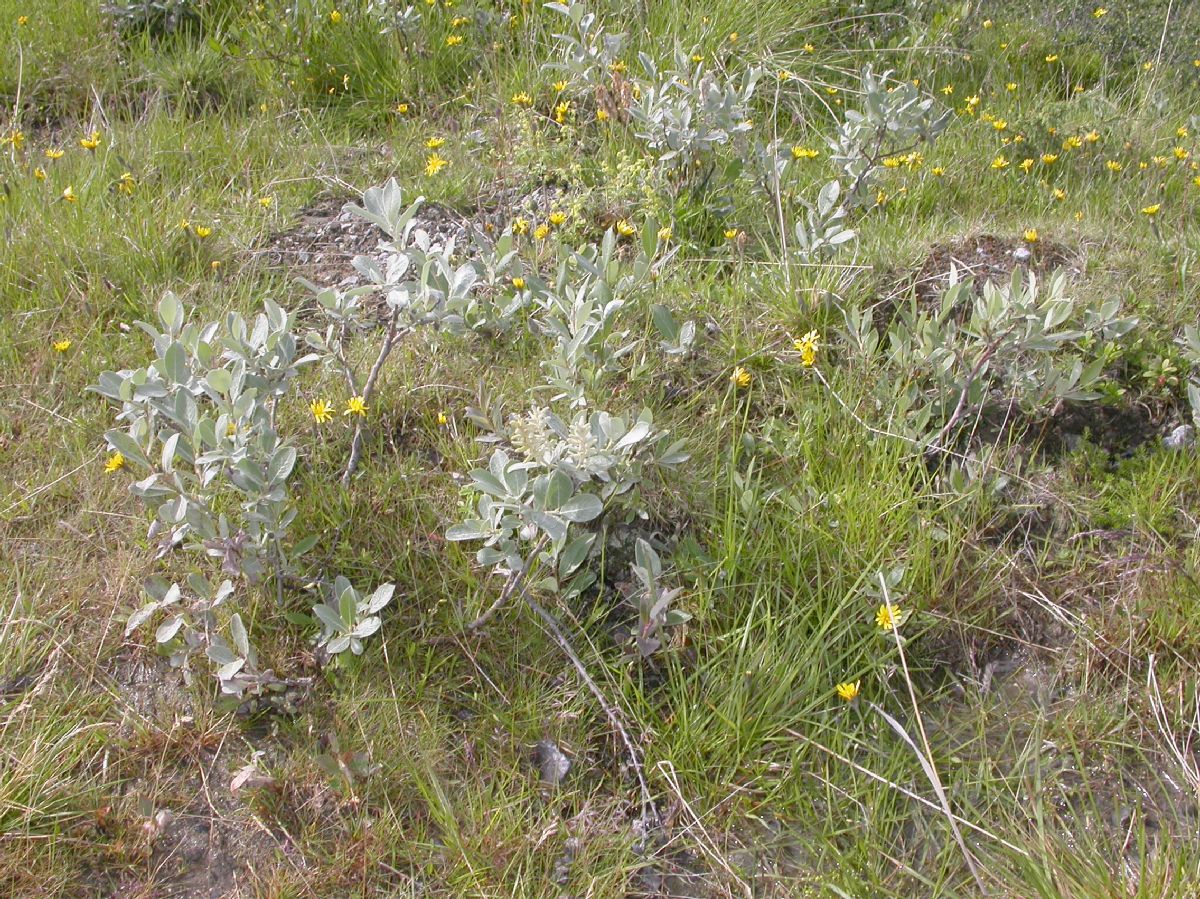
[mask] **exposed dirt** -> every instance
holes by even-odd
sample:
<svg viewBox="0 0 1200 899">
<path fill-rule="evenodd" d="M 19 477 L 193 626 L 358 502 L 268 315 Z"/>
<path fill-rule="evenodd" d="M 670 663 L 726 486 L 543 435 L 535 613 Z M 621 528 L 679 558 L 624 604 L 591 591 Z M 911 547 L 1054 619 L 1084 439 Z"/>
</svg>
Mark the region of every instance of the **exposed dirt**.
<svg viewBox="0 0 1200 899">
<path fill-rule="evenodd" d="M 303 277 L 322 287 L 349 288 L 364 282 L 352 265 L 354 256 L 365 255 L 379 260 L 385 256 L 379 245 L 389 238 L 381 229 L 344 209 L 347 204 L 361 202 L 358 197 L 339 196 L 320 198 L 298 213 L 294 225 L 272 237 L 252 254 L 253 258 L 292 277 Z M 415 219 L 415 227 L 427 232 L 437 244 L 453 239 L 458 250 L 470 254 L 472 230 L 481 230 L 494 233 L 508 225 L 513 217 L 522 216 L 534 221 L 543 221 L 551 211 L 565 206 L 569 187 L 548 182 L 531 190 L 519 188 L 499 189 L 482 200 L 471 214 L 465 215 L 444 205 L 426 201 L 420 208 Z"/>
<path fill-rule="evenodd" d="M 1020 238 L 1010 238 L 988 234 L 980 234 L 961 238 L 935 245 L 913 275 L 899 278 L 899 286 L 912 287 L 921 303 L 934 304 L 949 285 L 949 275 L 952 268 L 957 269 L 960 280 L 973 276 L 978 291 L 984 282 L 1006 283 L 1016 269 L 1021 268 L 1043 275 L 1061 269 L 1073 277 L 1081 273 L 1076 253 L 1065 245 L 1043 240 L 1031 245 Z"/>
<path fill-rule="evenodd" d="M 280 269 L 295 277 L 303 277 L 323 287 L 349 288 L 362 284 L 362 278 L 352 267 L 354 256 L 364 255 L 382 259 L 380 244 L 388 239 L 386 234 L 375 225 L 345 210 L 346 203 L 358 202 L 358 198 L 331 197 L 318 200 L 300 212 L 295 226 L 277 234 L 252 255 L 270 267 Z M 434 203 L 425 203 L 418 212 L 416 227 L 423 229 L 439 243 L 453 238 L 460 245 L 468 240 L 470 221 L 447 207 Z"/>
<path fill-rule="evenodd" d="M 121 888 L 164 899 L 212 899 L 258 895 L 255 886 L 290 854 L 286 837 L 273 833 L 243 801 L 250 788 L 271 784 L 266 775 L 241 776 L 240 792 L 235 792 L 233 780 L 254 753 L 252 747 L 232 731 L 204 730 L 194 722 L 195 703 L 179 672 L 160 659 L 138 651 L 117 658 L 111 670 L 113 695 L 119 698 L 120 731 L 132 745 L 161 744 L 162 748 L 151 752 L 159 761 L 138 763 L 147 772 L 124 783 L 124 795 L 144 809 L 150 875 L 144 879 L 124 880 Z M 303 863 L 297 854 L 290 862 L 297 867 Z"/>
</svg>

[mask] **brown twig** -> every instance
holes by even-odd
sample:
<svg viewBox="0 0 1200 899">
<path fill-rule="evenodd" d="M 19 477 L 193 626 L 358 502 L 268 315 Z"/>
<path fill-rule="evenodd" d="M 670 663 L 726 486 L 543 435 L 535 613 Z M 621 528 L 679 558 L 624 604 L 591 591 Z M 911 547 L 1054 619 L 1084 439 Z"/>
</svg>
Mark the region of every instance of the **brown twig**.
<svg viewBox="0 0 1200 899">
<path fill-rule="evenodd" d="M 369 404 L 373 396 L 376 384 L 385 362 L 392 351 L 398 339 L 406 333 L 407 329 L 401 331 L 398 326 L 399 311 L 397 308 L 393 313 L 388 325 L 388 330 L 375 362 L 370 371 L 362 393 L 363 405 Z M 363 421 L 360 419 L 356 426 L 349 459 L 341 480 L 344 487 L 348 486 L 361 458 L 362 450 Z"/>
</svg>

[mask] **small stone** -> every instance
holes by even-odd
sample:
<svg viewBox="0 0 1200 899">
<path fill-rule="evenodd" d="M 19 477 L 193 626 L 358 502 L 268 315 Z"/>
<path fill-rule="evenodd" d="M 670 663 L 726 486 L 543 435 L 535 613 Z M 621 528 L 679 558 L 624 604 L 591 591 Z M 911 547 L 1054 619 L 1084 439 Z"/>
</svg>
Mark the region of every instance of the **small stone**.
<svg viewBox="0 0 1200 899">
<path fill-rule="evenodd" d="M 1026 247 L 1018 247 L 1012 251 L 1013 258 L 1019 263 L 1024 263 L 1029 261 L 1032 255 L 1031 251 Z"/>
<path fill-rule="evenodd" d="M 536 747 L 539 767 L 542 781 L 551 786 L 558 786 L 566 776 L 571 766 L 570 760 L 552 740 L 540 740 Z"/>
<path fill-rule="evenodd" d="M 1193 447 L 1195 444 L 1195 435 L 1194 428 L 1190 425 L 1179 425 L 1170 432 L 1163 440 L 1164 446 L 1168 449 L 1176 451 Z"/>
</svg>

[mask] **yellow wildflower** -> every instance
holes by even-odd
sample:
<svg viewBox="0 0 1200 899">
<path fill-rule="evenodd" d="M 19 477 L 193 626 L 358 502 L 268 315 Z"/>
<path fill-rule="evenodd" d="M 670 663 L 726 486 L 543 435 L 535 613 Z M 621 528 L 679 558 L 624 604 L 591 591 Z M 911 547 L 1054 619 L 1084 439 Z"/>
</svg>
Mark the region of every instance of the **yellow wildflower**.
<svg viewBox="0 0 1200 899">
<path fill-rule="evenodd" d="M 101 141 L 100 131 L 94 130 L 87 136 L 80 139 L 80 146 L 89 151 L 95 151 L 98 147 Z"/>
<path fill-rule="evenodd" d="M 512 225 L 512 230 L 515 235 L 525 235 L 529 229 L 529 220 L 519 217 L 513 220 Z"/>
<path fill-rule="evenodd" d="M 193 230 L 197 238 L 204 239 L 210 236 L 212 232 L 211 227 L 205 226 L 196 226 Z"/>
<path fill-rule="evenodd" d="M 119 192 L 129 195 L 133 193 L 136 183 L 133 175 L 129 172 L 124 172 L 117 181 L 116 188 Z"/>
<path fill-rule="evenodd" d="M 668 226 L 664 226 L 657 231 L 657 236 L 660 241 L 665 242 L 669 241 L 672 236 L 672 229 Z"/>
<path fill-rule="evenodd" d="M 1140 211 L 1143 214 L 1149 217 L 1153 217 L 1158 214 L 1161 208 L 1161 204 L 1159 203 L 1154 204 L 1143 207 Z"/>
<path fill-rule="evenodd" d="M 428 149 L 435 150 L 441 147 L 445 144 L 445 139 L 441 137 L 435 136 L 427 139 L 425 145 Z"/>
<path fill-rule="evenodd" d="M 1057 62 L 1059 58 L 1058 54 L 1050 54 L 1045 57 L 1045 61 L 1048 63 L 1052 63 Z"/>
<path fill-rule="evenodd" d="M 817 158 L 820 155 L 818 150 L 803 146 L 797 145 L 791 147 L 791 154 L 793 159 L 797 160 Z"/>
<path fill-rule="evenodd" d="M 68 185 L 62 192 L 62 199 L 69 203 L 73 203 L 77 202 L 77 195 L 74 193 L 72 185 Z"/>
<path fill-rule="evenodd" d="M 1034 164 L 1034 160 L 1031 158 L 1025 158 L 1019 165 L 1023 172 L 1028 173 L 1032 168 Z"/>
<path fill-rule="evenodd" d="M 615 227 L 619 236 L 624 237 L 630 237 L 636 233 L 636 228 L 630 221 L 623 219 L 617 222 Z"/>
<path fill-rule="evenodd" d="M 609 121 L 610 115 L 606 110 L 601 108 L 597 110 L 596 115 L 596 120 L 601 123 Z"/>
<path fill-rule="evenodd" d="M 464 39 L 461 35 L 457 34 L 446 36 L 445 42 L 446 46 L 451 47 L 461 45 Z"/>
<path fill-rule="evenodd" d="M 535 229 L 534 234 L 535 239 L 539 240 L 543 240 L 549 235 L 551 230 L 549 226 L 545 224 L 541 224 Z"/>
<path fill-rule="evenodd" d="M 104 469 L 106 473 L 113 473 L 125 467 L 127 461 L 121 452 L 115 452 L 107 459 Z"/>
<path fill-rule="evenodd" d="M 335 9 L 329 13 L 330 22 L 335 25 L 340 23 L 343 19 L 342 13 L 339 10 Z"/>
<path fill-rule="evenodd" d="M 1119 162 L 1115 160 L 1108 160 L 1105 164 L 1108 170 L 1115 173 L 1122 171 L 1123 165 Z"/>
<path fill-rule="evenodd" d="M 40 167 L 36 167 L 33 172 L 34 177 L 39 181 L 43 181 L 46 179 L 47 175 L 44 169 Z"/>
<path fill-rule="evenodd" d="M 64 353 L 69 350 L 72 345 L 72 340 L 64 338 L 53 342 L 52 346 L 55 352 L 60 353 Z"/>
<path fill-rule="evenodd" d="M 525 107 L 531 106 L 533 102 L 532 98 L 527 92 L 518 92 L 512 96 L 511 101 L 514 105 Z"/>
<path fill-rule="evenodd" d="M 435 152 L 431 154 L 427 157 L 426 164 L 424 171 L 426 176 L 435 176 L 449 164 L 448 161 Z"/>
<path fill-rule="evenodd" d="M 1041 156 L 1041 160 L 1044 165 L 1052 165 L 1060 157 L 1056 154 L 1046 153 Z"/>
<path fill-rule="evenodd" d="M 801 362 L 804 367 L 811 367 L 815 363 L 820 337 L 816 330 L 810 330 L 809 332 L 793 341 L 794 348 L 801 354 Z"/>
<path fill-rule="evenodd" d="M 47 148 L 44 152 L 45 157 L 52 160 L 60 159 L 64 155 L 64 151 L 57 148 Z"/>
<path fill-rule="evenodd" d="M 309 404 L 309 409 L 314 421 L 318 424 L 324 424 L 331 420 L 333 411 L 332 407 L 322 399 L 317 399 Z"/>
<path fill-rule="evenodd" d="M 1005 169 L 1009 166 L 1009 162 L 1003 155 L 995 157 L 991 164 L 991 168 L 994 170 L 1001 171 Z"/>
<path fill-rule="evenodd" d="M 730 376 L 730 381 L 736 389 L 744 389 L 749 387 L 752 381 L 752 377 L 751 373 L 741 366 L 736 366 Z"/>
<path fill-rule="evenodd" d="M 884 631 L 892 631 L 897 629 L 907 617 L 907 613 L 902 610 L 897 604 L 886 603 L 880 605 L 876 613 L 875 620 L 878 627 Z"/>
<path fill-rule="evenodd" d="M 1033 244 L 1039 242 L 1039 235 L 1036 228 L 1027 228 L 1023 233 L 1024 240 L 1028 243 Z"/>
<path fill-rule="evenodd" d="M 739 230 L 735 228 L 729 228 L 724 230 L 724 235 L 725 239 L 731 241 L 737 238 L 739 234 Z"/>
<path fill-rule="evenodd" d="M 837 684 L 835 689 L 838 697 L 847 702 L 852 702 L 858 697 L 860 690 L 860 685 L 861 681 L 857 680 L 853 682 L 844 682 Z"/>
<path fill-rule="evenodd" d="M 557 227 L 563 225 L 566 220 L 566 214 L 560 211 L 552 211 L 549 216 L 549 221 L 552 226 Z"/>
<path fill-rule="evenodd" d="M 353 396 L 347 402 L 346 407 L 343 411 L 342 415 L 356 415 L 363 418 L 367 413 L 368 409 L 362 396 Z"/>
<path fill-rule="evenodd" d="M 1108 12 L 1107 8 L 1101 6 L 1096 8 L 1093 12 L 1093 16 L 1097 19 L 1101 18 L 1107 14 Z"/>
<path fill-rule="evenodd" d="M 512 286 L 519 291 L 526 289 L 526 282 L 524 278 L 519 276 L 511 279 Z"/>
</svg>

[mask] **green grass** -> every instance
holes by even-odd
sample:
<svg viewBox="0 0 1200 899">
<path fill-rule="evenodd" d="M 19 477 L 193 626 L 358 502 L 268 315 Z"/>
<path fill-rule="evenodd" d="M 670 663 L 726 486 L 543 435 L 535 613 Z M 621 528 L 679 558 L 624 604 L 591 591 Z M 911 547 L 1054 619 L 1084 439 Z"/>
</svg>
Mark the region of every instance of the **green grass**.
<svg viewBox="0 0 1200 899">
<path fill-rule="evenodd" d="M 1200 303 L 1200 187 L 1196 10 L 1111 3 L 1109 14 L 1055 13 L 1022 2 L 901 4 L 870 21 L 806 0 L 698 5 L 594 3 L 637 52 L 693 47 L 732 72 L 754 63 L 768 69 L 754 107 L 755 132 L 823 150 L 798 176 L 813 191 L 833 175 L 825 144 L 844 108 L 857 106 L 857 68 L 893 69 L 960 111 L 919 167 L 887 170 L 881 204 L 856 220 L 859 240 L 829 268 L 783 265 L 776 216 L 740 179 L 718 176 L 707 195 L 676 187 L 627 124 L 594 122 L 594 97 L 579 96 L 571 128 L 552 127 L 554 14 L 531 4 L 432 5 L 412 42 L 381 33 L 360 3 L 305 5 L 295 21 L 277 4 L 205 4 L 198 33 L 120 35 L 91 2 L 0 3 L 0 135 L 24 134 L 0 148 L 0 546 L 0 888 L 12 895 L 193 895 L 155 815 L 213 822 L 230 846 L 194 864 L 234 866 L 243 896 L 975 896 L 1105 897 L 1189 895 L 1200 888 L 1195 775 L 1183 764 L 1197 735 L 1197 455 L 1166 450 L 1158 437 L 1189 416 L 1183 384 L 1155 385 L 1142 374 L 1165 356 L 1184 366 L 1173 342 Z M 663 823 L 641 834 L 638 785 L 620 738 L 562 650 L 525 605 L 513 602 L 479 635 L 462 629 L 494 600 L 501 581 L 475 564 L 473 548 L 443 540 L 462 502 L 458 479 L 486 453 L 463 414 L 480 389 L 519 410 L 538 383 L 542 343 L 522 327 L 499 339 L 418 332 L 400 346 L 383 375 L 361 471 L 348 490 L 337 481 L 350 444 L 343 421 L 313 436 L 307 401 L 345 398 L 333 374 L 309 372 L 279 418 L 302 452 L 293 480 L 298 534 L 317 535 L 310 572 L 398 586 L 380 633 L 352 665 L 318 670 L 305 632 L 288 619 L 306 597 L 258 589 L 242 608 L 266 668 L 313 683 L 295 715 L 234 716 L 202 669 L 189 686 L 154 655 L 149 634 L 122 635 L 146 577 L 216 570 L 178 553 L 158 561 L 127 474 L 103 472 L 112 410 L 86 389 L 103 371 L 143 365 L 150 351 L 134 324 L 172 289 L 206 320 L 255 311 L 265 297 L 299 308 L 307 292 L 257 253 L 317 198 L 346 198 L 391 176 L 441 205 L 506 223 L 515 198 L 547 183 L 569 185 L 567 240 L 592 241 L 615 219 L 670 221 L 679 256 L 623 319 L 641 345 L 605 383 L 616 409 L 649 407 L 693 452 L 687 465 L 644 486 L 642 501 L 691 619 L 652 663 L 629 662 L 620 639 L 634 618 L 612 595 L 565 603 L 543 594 L 606 700 L 622 708 Z M 1016 247 L 1028 227 L 1067 258 L 1073 295 L 1095 301 L 1117 296 L 1142 322 L 1109 378 L 1123 408 L 1146 408 L 1140 448 L 1115 454 L 1097 416 L 1090 436 L 1053 434 L 1039 454 L 1015 433 L 995 447 L 1010 487 L 959 492 L 906 441 L 886 436 L 891 410 L 872 405 L 882 369 L 848 351 L 837 305 L 884 308 L 909 298 L 907 280 L 933 251 L 986 234 Z M 893 638 L 875 626 L 877 571 L 902 566 L 906 675 Z M 662 355 L 646 303 L 663 303 L 704 332 L 692 359 Z M 880 714 L 886 711 L 921 748 L 918 720 L 979 878 L 972 873 L 920 758 Z M 517 21 L 448 47 L 454 16 L 517 11 Z M 560 788 L 539 784 L 535 745 L 552 739 L 573 761 Z M 812 327 L 823 332 L 818 378 L 780 350 Z M 231 795 L 228 782 L 255 754 L 269 785 Z M 446 172 L 425 176 L 426 139 L 445 137 Z M 370 761 L 369 774 L 330 775 L 355 752 Z M 627 578 L 621 551 L 603 559 L 611 582 Z M 833 686 L 859 680 L 860 700 L 843 704 Z M 754 376 L 746 391 L 729 384 L 736 363 Z M 534 113 L 509 102 L 519 90 L 535 97 Z M 726 227 L 746 232 L 744 247 L 724 241 Z M 373 334 L 353 352 L 371 358 Z"/>
</svg>

